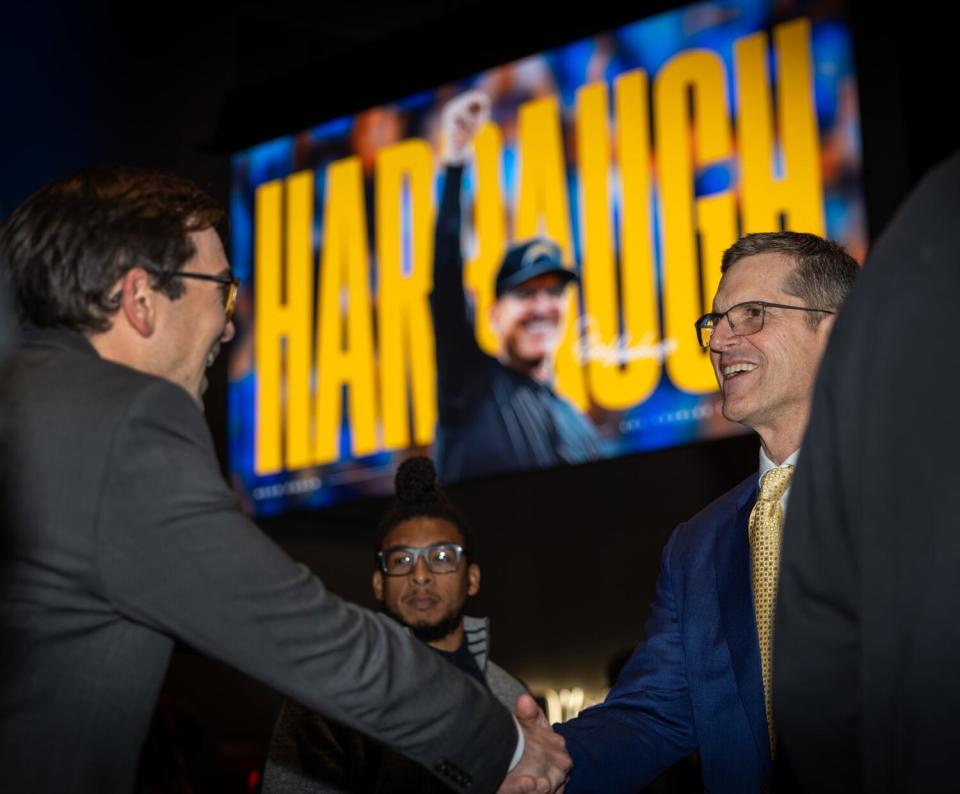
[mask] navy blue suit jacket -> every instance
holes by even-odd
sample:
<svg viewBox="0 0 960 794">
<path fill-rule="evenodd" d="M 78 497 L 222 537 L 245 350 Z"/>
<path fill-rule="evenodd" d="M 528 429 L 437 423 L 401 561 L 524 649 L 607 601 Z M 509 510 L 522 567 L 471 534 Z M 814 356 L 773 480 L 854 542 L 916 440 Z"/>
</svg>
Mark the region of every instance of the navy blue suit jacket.
<svg viewBox="0 0 960 794">
<path fill-rule="evenodd" d="M 567 792 L 638 792 L 669 766 L 699 748 L 705 789 L 710 792 L 757 792 L 770 784 L 772 773 L 752 592 L 747 524 L 757 493 L 756 473 L 675 530 L 663 552 L 662 565 L 645 639 L 632 656 L 606 700 L 559 727 L 575 764 Z"/>
</svg>

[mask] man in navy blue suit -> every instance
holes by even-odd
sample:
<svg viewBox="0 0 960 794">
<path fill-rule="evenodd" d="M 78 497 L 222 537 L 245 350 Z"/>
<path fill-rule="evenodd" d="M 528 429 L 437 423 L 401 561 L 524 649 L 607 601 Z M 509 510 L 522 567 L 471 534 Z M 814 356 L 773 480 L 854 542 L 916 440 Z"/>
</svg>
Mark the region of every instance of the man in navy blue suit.
<svg viewBox="0 0 960 794">
<path fill-rule="evenodd" d="M 675 530 L 666 547 L 644 642 L 635 651 L 606 700 L 560 727 L 575 767 L 566 792 L 638 792 L 670 765 L 699 749 L 704 788 L 711 792 L 765 791 L 771 783 L 775 736 L 770 724 L 770 653 L 773 597 L 778 569 L 779 534 L 792 472 L 807 422 L 816 371 L 835 317 L 859 270 L 856 262 L 836 244 L 811 234 L 780 232 L 746 235 L 723 254 L 721 282 L 710 312 L 696 323 L 700 343 L 708 350 L 723 397 L 723 416 L 753 429 L 761 437 L 760 470 Z M 766 548 L 760 542 L 774 512 L 776 528 Z M 779 483 L 772 491 L 760 482 Z"/>
</svg>

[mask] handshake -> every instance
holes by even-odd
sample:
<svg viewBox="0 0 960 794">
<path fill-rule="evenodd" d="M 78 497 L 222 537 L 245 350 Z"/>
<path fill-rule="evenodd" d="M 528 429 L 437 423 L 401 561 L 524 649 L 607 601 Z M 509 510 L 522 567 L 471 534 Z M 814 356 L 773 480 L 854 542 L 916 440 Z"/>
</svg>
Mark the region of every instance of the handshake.
<svg viewBox="0 0 960 794">
<path fill-rule="evenodd" d="M 524 694 L 517 699 L 515 715 L 520 726 L 523 739 L 523 753 L 519 762 L 508 774 L 498 790 L 498 794 L 518 794 L 522 792 L 536 792 L 540 794 L 563 791 L 572 767 L 572 761 L 566 751 L 564 738 L 553 731 L 542 711 L 530 695 Z"/>
</svg>

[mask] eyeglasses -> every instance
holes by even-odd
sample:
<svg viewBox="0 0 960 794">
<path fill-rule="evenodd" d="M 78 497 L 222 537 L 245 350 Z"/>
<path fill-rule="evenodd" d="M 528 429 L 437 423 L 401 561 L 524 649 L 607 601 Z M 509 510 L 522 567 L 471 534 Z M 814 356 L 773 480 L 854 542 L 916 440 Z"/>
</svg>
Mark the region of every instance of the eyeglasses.
<svg viewBox="0 0 960 794">
<path fill-rule="evenodd" d="M 541 292 L 552 298 L 558 298 L 562 296 L 568 283 L 560 282 L 548 286 L 534 287 L 521 285 L 513 289 L 507 291 L 508 294 L 522 301 L 532 300 Z"/>
<path fill-rule="evenodd" d="M 434 574 L 443 574 L 457 571 L 464 551 L 462 545 L 449 543 L 437 543 L 424 547 L 414 547 L 398 546 L 380 550 L 377 555 L 382 572 L 389 576 L 404 576 L 414 571 L 422 557 L 429 571 Z"/>
<path fill-rule="evenodd" d="M 721 320 L 726 317 L 732 333 L 737 336 L 748 336 L 759 332 L 764 327 L 765 312 L 767 308 L 788 309 L 810 312 L 822 312 L 828 314 L 836 314 L 832 310 L 774 303 L 763 301 L 750 301 L 734 305 L 725 312 L 713 312 L 705 314 L 695 322 L 699 343 L 702 348 L 708 348 L 713 334 L 716 330 Z"/>
<path fill-rule="evenodd" d="M 234 276 L 216 275 L 186 271 L 177 271 L 169 275 L 176 277 L 183 277 L 215 282 L 222 286 L 222 299 L 227 322 L 232 318 L 236 305 L 240 281 Z"/>
<path fill-rule="evenodd" d="M 226 322 L 230 321 L 235 311 L 240 281 L 234 276 L 206 274 L 189 271 L 179 271 L 171 272 L 145 268 L 151 274 L 161 277 L 182 277 L 214 282 L 221 285 L 221 297 L 224 307 Z"/>
</svg>

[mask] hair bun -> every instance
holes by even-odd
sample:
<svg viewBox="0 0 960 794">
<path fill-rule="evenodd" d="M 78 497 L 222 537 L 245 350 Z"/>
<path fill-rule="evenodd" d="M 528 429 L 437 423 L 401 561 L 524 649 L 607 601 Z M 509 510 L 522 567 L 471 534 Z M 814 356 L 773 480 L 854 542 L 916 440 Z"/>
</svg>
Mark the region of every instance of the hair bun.
<svg viewBox="0 0 960 794">
<path fill-rule="evenodd" d="M 395 478 L 395 488 L 397 500 L 404 503 L 411 504 L 442 501 L 443 497 L 437 487 L 435 465 L 429 457 L 413 457 L 405 461 L 398 467 Z"/>
</svg>

